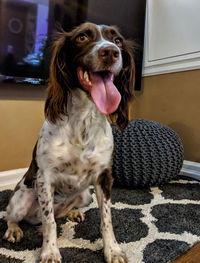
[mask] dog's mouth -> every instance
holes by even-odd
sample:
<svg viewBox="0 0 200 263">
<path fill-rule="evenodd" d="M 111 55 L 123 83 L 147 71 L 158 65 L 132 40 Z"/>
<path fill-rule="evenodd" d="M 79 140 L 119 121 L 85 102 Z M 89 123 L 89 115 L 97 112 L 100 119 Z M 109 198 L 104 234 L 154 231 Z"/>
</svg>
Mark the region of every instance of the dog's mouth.
<svg viewBox="0 0 200 263">
<path fill-rule="evenodd" d="M 77 73 L 79 81 L 82 87 L 89 92 L 96 106 L 101 113 L 106 114 L 110 114 L 114 112 L 115 112 L 119 105 L 121 98 L 121 96 L 119 92 L 113 82 L 114 80 L 114 73 L 113 73 L 109 71 L 101 71 L 95 72 L 89 71 L 85 71 L 80 67 L 77 68 Z"/>
</svg>

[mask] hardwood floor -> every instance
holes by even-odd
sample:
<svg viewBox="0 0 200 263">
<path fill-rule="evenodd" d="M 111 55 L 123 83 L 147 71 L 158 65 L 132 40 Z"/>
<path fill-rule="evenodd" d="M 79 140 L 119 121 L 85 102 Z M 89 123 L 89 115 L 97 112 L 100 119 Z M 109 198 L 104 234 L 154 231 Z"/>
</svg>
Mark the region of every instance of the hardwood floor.
<svg viewBox="0 0 200 263">
<path fill-rule="evenodd" d="M 196 244 L 192 247 L 192 248 L 182 255 L 180 256 L 176 259 L 171 262 L 172 263 L 200 263 L 200 242 Z"/>
</svg>

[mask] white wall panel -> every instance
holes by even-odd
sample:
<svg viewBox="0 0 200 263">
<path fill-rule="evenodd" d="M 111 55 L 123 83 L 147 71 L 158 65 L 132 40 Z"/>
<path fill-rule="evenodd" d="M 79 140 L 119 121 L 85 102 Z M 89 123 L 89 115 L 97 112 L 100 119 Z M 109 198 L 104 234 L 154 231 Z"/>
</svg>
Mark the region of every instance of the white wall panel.
<svg viewBox="0 0 200 263">
<path fill-rule="evenodd" d="M 200 68 L 200 0 L 147 0 L 147 15 L 146 24 L 145 45 L 144 68 L 144 75 L 162 74 L 164 73 L 188 70 Z"/>
</svg>

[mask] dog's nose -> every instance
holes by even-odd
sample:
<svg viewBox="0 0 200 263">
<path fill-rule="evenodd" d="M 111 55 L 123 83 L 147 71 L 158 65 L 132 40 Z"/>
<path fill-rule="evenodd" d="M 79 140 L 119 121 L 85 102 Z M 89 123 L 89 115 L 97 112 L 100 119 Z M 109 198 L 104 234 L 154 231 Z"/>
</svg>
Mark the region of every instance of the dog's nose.
<svg viewBox="0 0 200 263">
<path fill-rule="evenodd" d="M 99 52 L 99 56 L 104 62 L 109 64 L 110 63 L 115 63 L 119 58 L 119 50 L 118 52 L 117 48 L 113 47 L 103 47 L 105 48 L 100 48 L 98 54 Z"/>
</svg>

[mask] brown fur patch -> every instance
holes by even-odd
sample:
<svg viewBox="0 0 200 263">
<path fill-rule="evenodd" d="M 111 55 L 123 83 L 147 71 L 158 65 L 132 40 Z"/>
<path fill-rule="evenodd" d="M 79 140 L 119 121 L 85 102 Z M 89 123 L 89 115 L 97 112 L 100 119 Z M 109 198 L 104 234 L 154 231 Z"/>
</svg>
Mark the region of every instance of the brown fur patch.
<svg viewBox="0 0 200 263">
<path fill-rule="evenodd" d="M 25 178 L 24 183 L 28 188 L 32 188 L 33 187 L 33 183 L 35 180 L 38 169 L 37 162 L 36 163 L 36 158 L 37 142 L 36 144 L 33 151 L 32 157 L 32 161 L 28 170 L 24 176 L 23 178 Z"/>
<path fill-rule="evenodd" d="M 32 188 L 38 168 L 37 163 L 35 159 L 36 156 L 37 142 L 34 148 L 32 157 L 32 161 L 28 170 L 23 177 L 18 183 L 14 189 L 10 197 L 9 202 L 17 190 L 18 191 L 20 188 L 20 184 L 22 180 L 24 180 L 24 184 L 29 188 Z"/>
<path fill-rule="evenodd" d="M 114 179 L 113 179 L 111 170 L 110 169 L 106 169 L 98 178 L 97 183 L 98 184 L 100 185 L 104 193 L 107 200 L 110 199 L 111 195 L 111 192 Z"/>
</svg>

